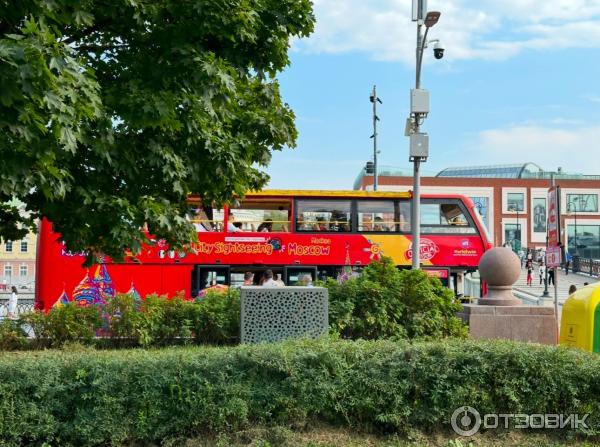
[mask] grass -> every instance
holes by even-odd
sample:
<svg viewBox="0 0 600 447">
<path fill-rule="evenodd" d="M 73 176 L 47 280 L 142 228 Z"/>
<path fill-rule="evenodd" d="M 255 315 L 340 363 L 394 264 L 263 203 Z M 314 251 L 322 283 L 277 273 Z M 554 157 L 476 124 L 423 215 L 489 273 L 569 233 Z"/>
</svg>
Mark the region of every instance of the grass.
<svg viewBox="0 0 600 447">
<path fill-rule="evenodd" d="M 372 435 L 350 431 L 346 429 L 323 426 L 294 431 L 285 427 L 259 428 L 211 438 L 202 438 L 183 440 L 174 440 L 166 445 L 172 446 L 199 447 L 484 447 L 569 447 L 573 446 L 586 447 L 600 446 L 600 442 L 583 441 L 578 438 L 569 439 L 567 433 L 548 432 L 544 433 L 537 433 L 530 431 L 503 431 L 499 430 L 491 431 L 468 438 L 461 438 L 451 432 L 434 434 L 414 433 L 403 439 L 396 436 Z"/>
</svg>

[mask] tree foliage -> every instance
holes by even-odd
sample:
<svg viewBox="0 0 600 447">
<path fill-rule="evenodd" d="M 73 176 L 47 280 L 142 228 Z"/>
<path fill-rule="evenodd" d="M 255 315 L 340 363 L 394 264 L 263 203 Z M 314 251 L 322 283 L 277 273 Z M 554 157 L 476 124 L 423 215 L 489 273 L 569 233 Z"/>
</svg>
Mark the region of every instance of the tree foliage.
<svg viewBox="0 0 600 447">
<path fill-rule="evenodd" d="M 195 238 L 193 230 L 185 218 L 187 194 L 194 193 L 209 203 L 220 204 L 266 184 L 267 175 L 259 169 L 270 161 L 271 151 L 294 146 L 296 134 L 293 111 L 282 101 L 276 75 L 289 64 L 288 51 L 291 38 L 307 36 L 313 29 L 312 3 L 308 0 L 24 0 L 0 3 L 0 205 L 0 239 L 17 239 L 40 216 L 51 220 L 71 250 L 88 250 L 91 255 L 103 253 L 119 258 L 125 247 L 137 250 L 144 239 L 139 230 L 146 222 L 151 233 L 178 246 Z M 18 213 L 13 198 L 22 202 L 30 213 L 27 217 Z"/>
</svg>

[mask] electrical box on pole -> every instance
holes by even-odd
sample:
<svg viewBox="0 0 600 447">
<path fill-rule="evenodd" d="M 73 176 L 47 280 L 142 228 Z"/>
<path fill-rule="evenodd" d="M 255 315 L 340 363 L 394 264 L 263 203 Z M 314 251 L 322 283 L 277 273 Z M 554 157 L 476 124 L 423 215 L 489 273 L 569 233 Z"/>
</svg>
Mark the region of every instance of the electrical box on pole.
<svg viewBox="0 0 600 447">
<path fill-rule="evenodd" d="M 411 113 L 420 114 L 428 114 L 430 109 L 429 98 L 429 91 L 424 89 L 411 89 L 411 99 L 410 103 L 411 109 Z"/>
<path fill-rule="evenodd" d="M 414 161 L 415 159 L 424 160 L 428 158 L 429 152 L 429 137 L 427 133 L 414 133 L 410 135 L 410 161 Z"/>
</svg>

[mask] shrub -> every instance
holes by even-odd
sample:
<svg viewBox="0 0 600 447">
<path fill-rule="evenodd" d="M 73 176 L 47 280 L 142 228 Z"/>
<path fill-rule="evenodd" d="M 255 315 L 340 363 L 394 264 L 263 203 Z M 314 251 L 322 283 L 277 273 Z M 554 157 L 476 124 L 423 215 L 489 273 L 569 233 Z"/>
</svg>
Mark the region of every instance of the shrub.
<svg viewBox="0 0 600 447">
<path fill-rule="evenodd" d="M 465 337 L 467 333 L 466 326 L 455 316 L 461 307 L 454 297 L 452 291 L 444 287 L 438 279 L 429 277 L 421 270 L 398 270 L 390 258 L 384 257 L 379 261 L 374 262 L 365 268 L 360 276 L 341 283 L 330 279 L 325 285 L 329 288 L 330 310 L 330 324 L 334 332 L 346 338 L 356 339 L 361 338 L 366 339 L 389 338 L 395 339 L 410 338 L 438 338 L 454 336 Z"/>
<path fill-rule="evenodd" d="M 54 307 L 46 314 L 39 312 L 35 312 L 23 315 L 20 319 L 21 323 L 31 326 L 35 336 L 35 343 L 38 347 L 42 346 L 59 347 L 68 342 L 80 342 L 86 344 L 93 344 L 96 334 L 102 327 L 101 310 L 97 306 L 79 307 L 74 303 L 70 303 L 59 307 Z"/>
<path fill-rule="evenodd" d="M 123 445 L 165 444 L 167 440 L 274 425 L 304 427 L 320 422 L 367 431 L 404 433 L 413 429 L 429 431 L 449 430 L 449 421 L 454 409 L 469 404 L 481 413 L 536 414 L 589 414 L 587 435 L 598 434 L 600 429 L 600 356 L 575 350 L 505 342 L 478 342 L 458 340 L 435 342 L 400 343 L 388 341 L 332 342 L 321 340 L 232 347 L 189 347 L 152 350 L 88 351 L 84 350 L 6 353 L 0 355 L 0 445 Z"/>
<path fill-rule="evenodd" d="M 201 343 L 227 344 L 239 342 L 240 334 L 240 293 L 239 289 L 230 288 L 225 292 L 210 291 L 202 298 L 198 299 L 199 317 L 195 330 L 195 336 L 197 341 Z"/>
<path fill-rule="evenodd" d="M 6 319 L 0 323 L 0 351 L 5 350 L 19 350 L 25 348 L 27 344 L 27 335 L 18 322 Z"/>
</svg>

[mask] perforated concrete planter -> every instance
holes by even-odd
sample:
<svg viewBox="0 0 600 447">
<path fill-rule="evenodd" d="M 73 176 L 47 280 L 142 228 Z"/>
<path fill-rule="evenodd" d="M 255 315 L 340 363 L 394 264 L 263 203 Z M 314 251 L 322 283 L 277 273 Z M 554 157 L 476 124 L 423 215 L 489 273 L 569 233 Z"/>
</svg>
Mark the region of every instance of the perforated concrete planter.
<svg viewBox="0 0 600 447">
<path fill-rule="evenodd" d="M 241 288 L 241 343 L 248 343 L 272 342 L 292 338 L 307 337 L 316 338 L 328 332 L 328 289 L 319 287 L 264 287 L 252 286 Z"/>
</svg>

